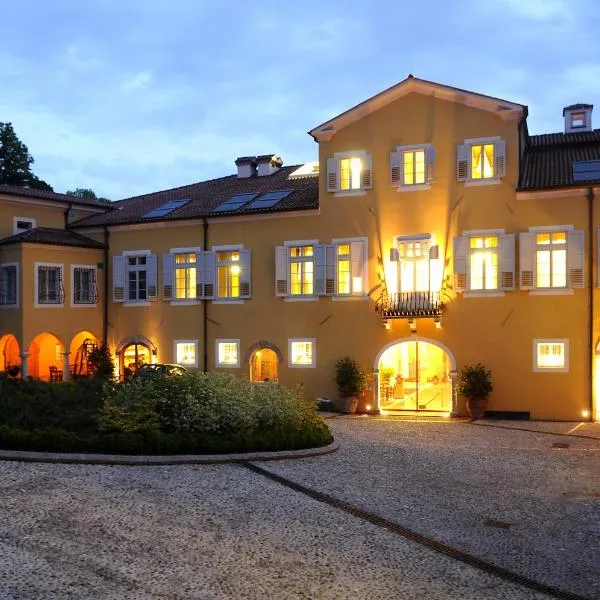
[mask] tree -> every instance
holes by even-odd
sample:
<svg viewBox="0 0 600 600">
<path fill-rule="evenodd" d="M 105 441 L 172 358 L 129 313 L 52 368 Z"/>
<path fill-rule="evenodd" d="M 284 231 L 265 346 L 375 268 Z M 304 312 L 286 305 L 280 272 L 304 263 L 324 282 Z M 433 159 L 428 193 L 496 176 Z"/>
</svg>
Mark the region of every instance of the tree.
<svg viewBox="0 0 600 600">
<path fill-rule="evenodd" d="M 6 184 L 23 187 L 27 187 L 49 191 L 53 191 L 52 187 L 44 181 L 38 178 L 31 170 L 31 166 L 34 162 L 34 158 L 29 153 L 27 146 L 19 140 L 11 123 L 4 123 L 0 122 L 0 184 Z"/>
<path fill-rule="evenodd" d="M 96 200 L 100 202 L 107 203 L 112 202 L 108 199 L 103 197 L 97 197 L 94 191 L 90 189 L 82 188 L 77 188 L 74 190 L 70 190 L 66 192 L 66 195 L 69 196 L 81 198 L 86 199 Z"/>
</svg>

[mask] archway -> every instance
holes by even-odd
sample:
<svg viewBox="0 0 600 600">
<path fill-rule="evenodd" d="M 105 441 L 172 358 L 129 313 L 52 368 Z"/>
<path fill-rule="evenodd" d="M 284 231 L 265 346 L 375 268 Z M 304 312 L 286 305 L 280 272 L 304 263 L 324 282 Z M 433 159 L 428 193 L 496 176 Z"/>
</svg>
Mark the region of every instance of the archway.
<svg viewBox="0 0 600 600">
<path fill-rule="evenodd" d="M 279 365 L 283 360 L 283 356 L 278 347 L 265 340 L 254 343 L 246 352 L 245 362 L 249 364 L 249 375 L 250 381 L 257 382 L 278 382 L 279 378 Z"/>
<path fill-rule="evenodd" d="M 89 375 L 90 367 L 89 369 L 88 358 L 89 354 L 92 350 L 100 345 L 99 339 L 92 333 L 88 331 L 81 331 L 74 336 L 71 342 L 69 349 L 70 353 L 69 358 L 71 374 L 75 377 L 85 376 Z"/>
<path fill-rule="evenodd" d="M 454 358 L 446 347 L 434 341 L 413 337 L 387 345 L 379 354 L 376 361 L 379 386 L 378 393 L 380 409 L 388 411 L 415 411 L 450 412 L 453 407 L 453 381 L 452 377 L 455 367 Z"/>
<path fill-rule="evenodd" d="M 156 348 L 150 340 L 141 336 L 130 338 L 121 343 L 117 349 L 117 353 L 119 361 L 119 370 L 121 378 L 126 380 L 133 376 L 142 365 L 152 363 L 156 355 Z"/>
<path fill-rule="evenodd" d="M 21 360 L 19 346 L 18 342 L 15 336 L 10 333 L 0 337 L 0 371 L 4 371 L 8 373 L 12 376 L 16 376 L 19 374 L 21 367 Z"/>
<path fill-rule="evenodd" d="M 32 377 L 48 381 L 62 381 L 64 378 L 64 345 L 56 336 L 50 333 L 45 332 L 36 336 L 29 345 L 29 356 L 27 360 L 28 368 L 27 373 Z"/>
</svg>

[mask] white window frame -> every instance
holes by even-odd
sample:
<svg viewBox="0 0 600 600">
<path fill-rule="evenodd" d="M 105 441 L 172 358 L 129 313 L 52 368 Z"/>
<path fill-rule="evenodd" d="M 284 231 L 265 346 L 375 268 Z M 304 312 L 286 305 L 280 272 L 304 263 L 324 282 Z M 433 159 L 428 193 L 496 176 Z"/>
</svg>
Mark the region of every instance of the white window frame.
<svg viewBox="0 0 600 600">
<path fill-rule="evenodd" d="M 396 274 L 396 293 L 420 294 L 432 292 L 431 270 L 432 262 L 430 255 L 431 248 L 435 245 L 432 234 L 424 233 L 423 234 L 394 236 L 392 248 L 395 252 Z M 400 256 L 400 244 L 412 242 L 427 243 L 428 247 L 427 255 L 422 257 L 421 260 L 426 261 L 428 266 L 428 290 L 424 291 L 410 291 L 402 289 L 402 283 L 401 262 L 406 261 L 418 262 L 416 259 L 408 258 Z"/>
<path fill-rule="evenodd" d="M 173 341 L 173 353 L 174 363 L 178 364 L 185 367 L 189 367 L 198 368 L 198 339 L 179 339 Z M 179 344 L 194 344 L 194 357 L 195 359 L 193 363 L 184 363 L 178 361 L 178 348 L 177 348 Z"/>
<path fill-rule="evenodd" d="M 237 297 L 219 297 L 218 292 L 218 272 L 219 262 L 217 257 L 217 253 L 222 252 L 231 252 L 244 250 L 244 246 L 241 244 L 233 244 L 229 245 L 212 246 L 212 250 L 215 254 L 215 298 L 212 302 L 212 304 L 244 304 L 245 299 Z"/>
<path fill-rule="evenodd" d="M 464 185 L 468 187 L 471 186 L 477 186 L 494 185 L 499 184 L 503 179 L 497 175 L 497 167 L 494 163 L 494 176 L 490 178 L 472 179 L 472 147 L 477 145 L 494 144 L 502 140 L 501 136 L 492 136 L 490 137 L 464 139 L 463 145 L 468 146 L 468 164 L 467 162 L 468 175 Z M 494 157 L 496 150 L 494 147 Z"/>
<path fill-rule="evenodd" d="M 528 230 L 534 234 L 545 233 L 565 233 L 565 239 L 564 247 L 565 255 L 565 286 L 538 287 L 537 283 L 537 262 L 538 244 L 536 238 L 533 261 L 534 265 L 535 290 L 530 291 L 530 294 L 547 295 L 563 295 L 575 292 L 570 286 L 569 277 L 569 252 L 568 235 L 569 231 L 573 231 L 573 226 L 567 226 L 563 227 L 557 226 L 551 226 L 549 227 L 533 227 Z M 553 276 L 552 255 L 552 244 L 548 244 L 548 248 L 551 257 L 550 264 L 550 273 L 551 281 Z"/>
<path fill-rule="evenodd" d="M 360 300 L 364 300 L 369 298 L 367 293 L 369 289 L 368 282 L 368 237 L 357 237 L 353 238 L 336 238 L 332 239 L 331 243 L 334 247 L 335 261 L 335 291 L 332 297 L 333 301 Z M 352 243 L 353 242 L 361 242 L 363 246 L 362 275 L 362 291 L 359 293 L 350 292 L 349 294 L 339 294 L 338 271 L 338 246 Z M 350 285 L 352 291 L 352 279 Z"/>
<path fill-rule="evenodd" d="M 200 304 L 202 300 L 198 298 L 192 299 L 176 299 L 176 269 L 175 256 L 178 254 L 188 254 L 192 253 L 201 254 L 203 250 L 199 247 L 177 247 L 169 249 L 169 254 L 173 255 L 173 298 L 169 301 L 171 305 L 176 306 L 195 305 Z M 198 278 L 198 271 L 197 276 Z"/>
<path fill-rule="evenodd" d="M 92 308 L 97 306 L 98 294 L 97 283 L 98 285 L 97 272 L 97 264 L 71 264 L 70 269 L 70 305 L 74 308 Z M 92 303 L 75 303 L 75 269 L 82 269 L 91 270 L 95 271 L 94 280 L 96 284 L 96 302 Z"/>
<path fill-rule="evenodd" d="M 335 197 L 346 197 L 364 195 L 368 192 L 361 185 L 357 188 L 345 190 L 341 190 L 341 160 L 345 159 L 360 158 L 362 162 L 367 159 L 369 155 L 366 150 L 358 150 L 354 151 L 347 151 L 334 153 L 332 158 L 336 159 L 337 165 L 338 190 L 334 194 Z"/>
<path fill-rule="evenodd" d="M 427 173 L 427 152 L 433 147 L 432 144 L 427 143 L 425 144 L 421 144 L 401 146 L 396 147 L 395 151 L 401 154 L 401 184 L 396 187 L 397 191 L 401 192 L 420 191 L 425 191 L 431 189 L 431 181 L 428 182 Z M 424 151 L 424 183 L 404 184 L 404 153 L 414 153 L 418 151 Z"/>
<path fill-rule="evenodd" d="M 60 263 L 36 262 L 34 264 L 34 306 L 37 308 L 63 308 L 64 304 L 65 292 L 64 288 L 65 284 L 64 275 L 64 264 Z M 39 303 L 39 291 L 38 287 L 39 283 L 39 267 L 58 267 L 61 273 L 60 278 L 63 287 L 62 292 L 62 297 L 63 301 L 60 303 Z"/>
<path fill-rule="evenodd" d="M 547 339 L 535 338 L 533 341 L 533 371 L 543 373 L 569 373 L 569 338 L 555 338 Z M 538 366 L 537 355 L 538 346 L 542 344 L 564 344 L 564 366 L 559 368 L 545 367 Z"/>
<path fill-rule="evenodd" d="M 133 300 L 129 299 L 129 276 L 130 266 L 127 259 L 125 266 L 125 290 L 123 306 L 151 306 L 150 302 L 147 298 L 148 294 L 148 288 L 147 267 L 146 270 L 146 300 L 140 300 L 139 299 Z M 121 254 L 128 259 L 134 257 L 148 256 L 152 255 L 151 250 L 133 250 L 129 251 L 125 251 Z"/>
<path fill-rule="evenodd" d="M 506 233 L 505 229 L 486 229 L 484 230 L 468 230 L 463 232 L 463 236 L 468 239 L 467 256 L 467 285 L 466 290 L 462 296 L 468 298 L 487 297 L 504 297 L 506 292 L 502 290 L 500 278 L 501 276 L 501 250 L 502 238 Z M 490 237 L 492 236 L 498 237 L 498 245 L 496 249 L 497 259 L 497 285 L 496 289 L 488 290 L 471 290 L 471 252 L 470 241 L 472 237 Z"/>
<path fill-rule="evenodd" d="M 314 278 L 315 256 L 314 247 L 319 244 L 319 240 L 295 240 L 293 241 L 285 241 L 283 245 L 286 250 L 286 263 L 288 287 L 288 293 L 285 298 L 285 302 L 310 301 L 318 301 L 319 297 L 314 292 L 315 283 Z M 313 264 L 313 294 L 301 295 L 299 294 L 295 295 L 291 293 L 291 267 L 290 269 L 291 260 L 289 254 L 289 248 L 298 246 L 313 246 L 313 252 L 312 260 Z"/>
<path fill-rule="evenodd" d="M 180 250 L 170 252 L 173 256 L 173 299 L 171 302 L 174 304 L 196 304 L 198 300 L 196 293 L 197 287 L 197 283 L 194 287 L 194 297 L 177 298 L 177 270 L 183 270 L 194 269 L 196 272 L 196 282 L 198 277 L 197 256 L 197 252 L 194 250 Z M 184 263 L 177 263 L 176 258 L 179 255 L 191 255 L 192 253 L 195 257 L 195 262 L 191 263 L 188 262 Z M 191 290 L 185 290 L 188 292 Z"/>
<path fill-rule="evenodd" d="M 240 339 L 225 338 L 215 339 L 215 368 L 240 368 L 240 358 L 241 348 Z M 225 363 L 220 363 L 219 354 L 219 345 L 223 343 L 232 344 L 236 344 L 237 348 L 237 361 L 235 364 Z"/>
<path fill-rule="evenodd" d="M 36 228 L 36 218 L 25 217 L 13 216 L 13 235 L 15 235 Z M 18 222 L 25 222 L 29 223 L 32 227 L 25 229 L 19 229 L 17 225 Z"/>
<path fill-rule="evenodd" d="M 288 368 L 316 368 L 316 338 L 288 338 Z M 292 347 L 293 343 L 312 343 L 312 360 L 311 364 L 298 364 L 293 362 Z"/>
<path fill-rule="evenodd" d="M 6 267 L 16 267 L 16 280 L 15 299 L 15 303 L 11 304 L 0 304 L 0 309 L 10 309 L 19 308 L 20 304 L 19 282 L 19 278 L 20 270 L 18 262 L 9 262 L 5 263 L 0 263 L 0 271 Z M 1 279 L 1 273 L 0 276 Z"/>
</svg>

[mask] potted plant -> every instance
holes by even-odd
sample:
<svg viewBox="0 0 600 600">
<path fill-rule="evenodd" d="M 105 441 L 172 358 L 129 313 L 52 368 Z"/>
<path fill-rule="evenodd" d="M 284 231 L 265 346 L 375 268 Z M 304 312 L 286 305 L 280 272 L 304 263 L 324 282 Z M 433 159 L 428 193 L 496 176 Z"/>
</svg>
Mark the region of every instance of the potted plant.
<svg viewBox="0 0 600 600">
<path fill-rule="evenodd" d="M 474 419 L 479 419 L 483 417 L 487 406 L 488 398 L 493 389 L 493 385 L 491 381 L 491 371 L 485 368 L 483 364 L 479 362 L 473 366 L 466 366 L 461 369 L 459 376 L 457 387 L 457 392 L 466 399 L 466 405 L 470 416 Z"/>
<path fill-rule="evenodd" d="M 336 361 L 335 368 L 336 373 L 335 380 L 339 393 L 342 412 L 350 414 L 356 412 L 359 399 L 365 392 L 368 385 L 368 376 L 362 369 L 357 361 L 349 357 L 345 357 Z"/>
</svg>

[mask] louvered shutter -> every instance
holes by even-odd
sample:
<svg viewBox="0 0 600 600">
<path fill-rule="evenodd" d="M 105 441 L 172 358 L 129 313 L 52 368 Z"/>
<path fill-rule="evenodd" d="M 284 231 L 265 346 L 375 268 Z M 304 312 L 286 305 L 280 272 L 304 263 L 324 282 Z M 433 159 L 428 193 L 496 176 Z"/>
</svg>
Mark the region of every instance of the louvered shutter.
<svg viewBox="0 0 600 600">
<path fill-rule="evenodd" d="M 172 300 L 174 296 L 174 255 L 170 253 L 167 253 L 162 255 L 162 292 L 163 300 Z"/>
<path fill-rule="evenodd" d="M 459 236 L 454 238 L 453 242 L 454 254 L 453 258 L 454 264 L 453 268 L 454 272 L 454 291 L 458 293 L 466 292 L 467 284 L 467 259 L 468 237 L 464 236 Z"/>
<path fill-rule="evenodd" d="M 372 158 L 369 154 L 365 156 L 361 157 L 361 189 L 372 189 Z"/>
<path fill-rule="evenodd" d="M 327 191 L 331 192 L 335 192 L 339 190 L 338 183 L 339 176 L 338 169 L 338 162 L 337 158 L 329 158 L 327 161 Z"/>
<path fill-rule="evenodd" d="M 358 295 L 363 295 L 364 291 L 364 243 L 361 241 L 353 241 L 350 246 L 351 256 L 351 294 Z M 354 280 L 360 277 L 361 283 L 361 289 L 357 291 L 354 290 Z"/>
<path fill-rule="evenodd" d="M 398 151 L 394 151 L 390 153 L 390 185 L 395 186 L 400 186 L 402 183 L 402 175 L 403 171 L 402 164 L 403 153 Z"/>
<path fill-rule="evenodd" d="M 515 289 L 515 238 L 514 234 L 506 234 L 500 237 L 499 278 L 499 288 L 506 291 Z"/>
<path fill-rule="evenodd" d="M 336 281 L 335 283 L 336 275 L 336 249 L 334 245 L 325 245 L 326 264 L 325 283 L 325 294 L 331 296 L 335 295 L 336 289 Z"/>
<path fill-rule="evenodd" d="M 277 246 L 275 249 L 275 290 L 276 296 L 283 297 L 288 295 L 288 263 L 287 259 L 288 255 L 288 249 L 283 246 Z"/>
<path fill-rule="evenodd" d="M 469 150 L 471 148 L 467 145 L 457 145 L 457 156 L 456 171 L 457 181 L 466 181 L 468 178 Z"/>
<path fill-rule="evenodd" d="M 531 290 L 535 289 L 535 267 L 536 245 L 536 233 L 524 232 L 519 234 L 519 260 L 520 282 L 520 288 L 526 290 Z"/>
<path fill-rule="evenodd" d="M 126 263 L 126 257 L 122 256 L 113 256 L 113 302 L 123 302 L 125 298 Z"/>
<path fill-rule="evenodd" d="M 239 250 L 240 264 L 240 277 L 239 282 L 240 298 L 251 298 L 251 250 Z"/>
<path fill-rule="evenodd" d="M 324 245 L 319 244 L 314 246 L 314 295 L 325 295 L 326 289 L 326 249 Z"/>
<path fill-rule="evenodd" d="M 585 260 L 584 251 L 584 230 L 575 230 L 567 233 L 567 253 L 568 285 L 572 288 L 581 288 L 585 287 L 584 272 L 584 264 Z"/>
<path fill-rule="evenodd" d="M 216 264 L 216 256 L 214 252 L 208 251 L 202 251 L 203 290 L 202 299 L 215 299 Z"/>
<path fill-rule="evenodd" d="M 494 143 L 494 176 L 497 178 L 501 178 L 505 176 L 506 169 L 505 140 L 499 140 Z"/>
<path fill-rule="evenodd" d="M 196 294 L 195 298 L 199 300 L 203 298 L 204 292 L 204 275 L 203 252 L 201 251 L 196 253 L 195 252 L 196 278 Z"/>
<path fill-rule="evenodd" d="M 435 162 L 436 156 L 435 149 L 429 145 L 425 150 L 425 158 L 426 166 L 425 179 L 427 183 L 431 183 L 435 178 Z"/>
<path fill-rule="evenodd" d="M 147 299 L 152 301 L 156 300 L 158 295 L 157 276 L 157 255 L 148 255 L 146 258 L 146 275 L 147 295 Z"/>
</svg>

